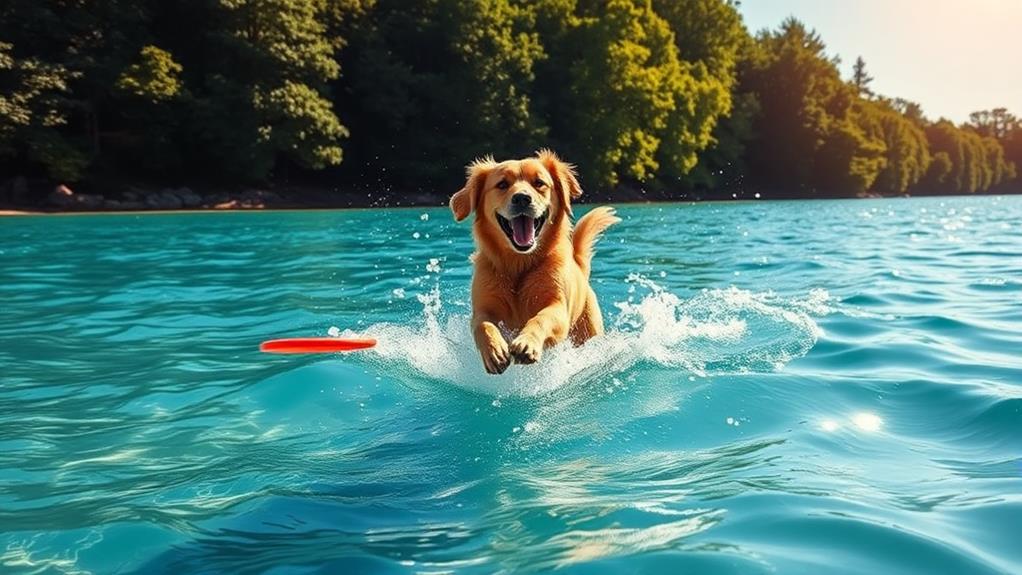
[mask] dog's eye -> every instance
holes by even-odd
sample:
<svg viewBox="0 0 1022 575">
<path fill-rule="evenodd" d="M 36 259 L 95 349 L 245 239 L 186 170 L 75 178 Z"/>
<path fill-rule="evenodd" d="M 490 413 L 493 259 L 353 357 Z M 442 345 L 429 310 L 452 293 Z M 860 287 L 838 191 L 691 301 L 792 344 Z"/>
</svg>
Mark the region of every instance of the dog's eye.
<svg viewBox="0 0 1022 575">
<path fill-rule="evenodd" d="M 534 183 L 534 187 L 538 189 L 543 187 L 546 186 L 546 182 L 542 181 L 544 180 L 537 179 Z"/>
<path fill-rule="evenodd" d="M 497 188 L 504 190 L 508 189 L 510 187 L 510 183 L 506 180 L 502 180 L 497 183 Z"/>
</svg>

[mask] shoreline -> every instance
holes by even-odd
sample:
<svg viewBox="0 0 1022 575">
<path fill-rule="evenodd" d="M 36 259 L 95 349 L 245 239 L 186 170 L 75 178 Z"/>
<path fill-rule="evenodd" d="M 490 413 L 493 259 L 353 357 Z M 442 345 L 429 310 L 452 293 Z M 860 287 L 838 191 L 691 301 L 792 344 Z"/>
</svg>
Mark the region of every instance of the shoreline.
<svg viewBox="0 0 1022 575">
<path fill-rule="evenodd" d="M 446 202 L 434 204 L 421 203 L 410 205 L 347 205 L 325 206 L 288 206 L 206 207 L 200 206 L 192 208 L 123 210 L 115 209 L 81 210 L 40 209 L 10 207 L 0 207 L 0 218 L 7 217 L 42 216 L 136 215 L 161 215 L 233 213 L 338 211 L 380 209 L 426 209 L 446 207 Z M 691 199 L 638 200 L 623 198 L 617 200 L 599 199 L 590 202 L 576 203 L 579 206 L 613 204 L 614 205 L 647 205 L 745 203 L 803 201 L 857 200 L 932 198 L 989 197 L 1020 195 L 1019 193 L 1002 193 L 899 196 L 832 197 L 723 198 Z"/>
</svg>

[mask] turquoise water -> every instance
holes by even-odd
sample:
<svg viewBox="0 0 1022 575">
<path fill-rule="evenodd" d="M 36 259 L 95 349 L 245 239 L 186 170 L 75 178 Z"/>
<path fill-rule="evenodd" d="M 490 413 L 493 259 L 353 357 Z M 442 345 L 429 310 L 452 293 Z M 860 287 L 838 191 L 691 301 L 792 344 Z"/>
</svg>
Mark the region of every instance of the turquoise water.
<svg viewBox="0 0 1022 575">
<path fill-rule="evenodd" d="M 550 571 L 590 573 L 1019 573 L 1022 564 L 1022 196 L 813 202 L 627 206 L 598 249 L 593 281 L 607 317 L 608 333 L 578 350 L 552 350 L 538 366 L 513 366 L 504 376 L 485 376 L 467 333 L 470 233 L 443 209 L 37 217 L 0 219 L 0 571 L 16 573 L 477 573 Z M 378 350 L 340 356 L 267 356 L 256 352 L 259 341 L 278 336 L 321 335 L 338 330 L 377 335 Z"/>
</svg>

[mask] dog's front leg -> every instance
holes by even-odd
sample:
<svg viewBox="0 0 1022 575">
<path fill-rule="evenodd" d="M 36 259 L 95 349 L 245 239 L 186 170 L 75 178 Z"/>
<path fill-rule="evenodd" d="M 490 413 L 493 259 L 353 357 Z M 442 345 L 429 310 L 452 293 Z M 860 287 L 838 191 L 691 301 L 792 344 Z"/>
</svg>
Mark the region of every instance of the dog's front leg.
<svg viewBox="0 0 1022 575">
<path fill-rule="evenodd" d="M 487 316 L 480 314 L 474 314 L 472 322 L 474 339 L 483 361 L 485 370 L 491 374 L 499 374 L 504 372 L 510 364 L 511 360 L 507 343 L 499 329 Z"/>
<path fill-rule="evenodd" d="M 568 313 L 567 306 L 561 302 L 554 302 L 541 310 L 527 322 L 519 334 L 510 344 L 510 353 L 518 364 L 532 364 L 540 359 L 544 347 L 553 345 L 565 339 L 569 328 Z"/>
</svg>

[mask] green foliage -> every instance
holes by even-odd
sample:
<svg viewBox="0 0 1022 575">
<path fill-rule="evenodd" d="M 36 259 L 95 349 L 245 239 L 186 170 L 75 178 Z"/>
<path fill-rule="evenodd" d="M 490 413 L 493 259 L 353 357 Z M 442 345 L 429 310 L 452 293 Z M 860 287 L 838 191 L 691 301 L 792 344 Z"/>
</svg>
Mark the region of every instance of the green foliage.
<svg viewBox="0 0 1022 575">
<path fill-rule="evenodd" d="M 307 168 L 317 169 L 340 163 L 343 154 L 338 141 L 348 134 L 333 111 L 328 95 L 327 81 L 339 78 L 340 68 L 334 56 L 334 47 L 327 35 L 325 4 L 319 0 L 219 0 L 213 11 L 221 25 L 210 30 L 207 39 L 215 49 L 216 58 L 206 64 L 206 92 L 196 92 L 196 111 L 203 121 L 204 139 L 215 168 L 236 178 L 259 180 L 267 177 L 280 157 Z"/>
<path fill-rule="evenodd" d="M 65 97 L 69 83 L 76 75 L 59 64 L 50 64 L 34 58 L 15 58 L 13 44 L 0 42 L 0 156 L 18 156 L 22 153 L 28 160 L 41 164 L 51 177 L 64 180 L 75 180 L 80 176 L 87 162 L 84 154 L 62 137 L 60 131 L 68 122 L 69 113 Z"/>
<path fill-rule="evenodd" d="M 1022 187 L 1022 123 L 1005 108 L 975 112 L 967 125 L 928 121 L 918 103 L 876 95 L 861 57 L 845 82 L 819 36 L 795 19 L 750 38 L 733 0 L 317 0 L 108 0 L 37 2 L 0 2 L 0 170 L 69 181 L 93 177 L 183 178 L 238 182 L 296 177 L 326 179 L 375 188 L 392 186 L 436 192 L 459 183 L 462 165 L 479 155 L 521 156 L 549 146 L 579 165 L 586 188 L 644 187 L 671 193 L 693 190 L 764 192 L 794 196 L 1012 191 Z"/>
<path fill-rule="evenodd" d="M 1022 126 L 1022 121 L 1004 107 L 991 110 L 987 110 L 977 111 L 970 114 L 970 125 L 979 133 L 984 136 L 990 136 L 1002 140 L 1006 138 L 1009 134 Z"/>
<path fill-rule="evenodd" d="M 572 135 L 570 147 L 577 150 L 577 160 L 598 184 L 612 186 L 622 177 L 640 181 L 649 180 L 659 167 L 657 155 L 664 134 L 671 133 L 679 142 L 690 137 L 675 115 L 676 102 L 691 79 L 684 74 L 674 44 L 674 37 L 667 23 L 654 12 L 648 1 L 610 0 L 598 12 L 595 5 L 576 7 L 577 24 L 572 31 L 568 49 L 578 57 L 558 62 L 558 67 L 566 72 L 571 88 L 564 93 L 570 100 L 566 107 L 574 110 L 572 125 L 589 124 L 586 130 Z M 683 164 L 686 160 L 683 152 L 671 158 Z"/>
<path fill-rule="evenodd" d="M 885 163 L 883 142 L 869 136 L 859 125 L 857 118 L 842 118 L 830 122 L 827 128 L 827 132 L 814 164 L 813 182 L 815 188 L 821 190 L 828 195 L 853 195 L 862 194 L 870 190 Z"/>
<path fill-rule="evenodd" d="M 549 122 L 551 142 L 580 165 L 585 181 L 606 188 L 622 181 L 648 183 L 677 181 L 695 166 L 698 154 L 713 142 L 712 133 L 718 119 L 730 110 L 736 55 L 745 32 L 734 6 L 721 1 L 691 0 L 668 2 L 641 0 L 620 0 L 605 2 L 548 1 L 539 6 L 541 33 L 549 58 L 539 65 L 540 106 Z"/>
<path fill-rule="evenodd" d="M 663 135 L 659 157 L 662 168 L 658 176 L 670 182 L 682 182 L 697 164 L 699 154 L 714 144 L 721 145 L 718 136 L 724 138 L 723 145 L 736 145 L 735 137 L 743 137 L 750 117 L 757 105 L 749 97 L 740 97 L 735 121 L 721 131 L 714 131 L 721 119 L 733 111 L 735 82 L 739 53 L 746 49 L 748 37 L 736 7 L 730 3 L 717 0 L 656 0 L 653 5 L 656 12 L 666 20 L 674 34 L 675 43 L 682 61 L 682 87 L 675 95 L 673 113 L 669 116 L 667 132 Z"/>
<path fill-rule="evenodd" d="M 855 88 L 859 96 L 866 98 L 870 98 L 874 95 L 873 91 L 869 88 L 869 84 L 875 79 L 867 73 L 865 66 L 865 62 L 861 56 L 857 58 L 853 68 L 853 73 L 852 84 Z"/>
<path fill-rule="evenodd" d="M 1022 184 L 1019 172 L 1022 167 L 1022 121 L 1004 107 L 991 110 L 976 111 L 971 114 L 969 127 L 985 138 L 984 141 L 985 155 L 992 164 L 992 187 L 1004 186 L 1008 191 L 1018 191 Z"/>
<path fill-rule="evenodd" d="M 840 79 L 835 60 L 826 57 L 824 44 L 816 33 L 807 29 L 797 20 L 787 19 L 778 32 L 765 32 L 759 38 L 750 59 L 750 69 L 743 77 L 744 89 L 756 93 L 762 110 L 755 124 L 756 139 L 750 149 L 750 166 L 753 177 L 771 191 L 790 189 L 801 194 L 845 195 L 864 192 L 872 183 L 881 165 L 882 149 L 862 131 L 853 118 L 854 89 Z"/>
<path fill-rule="evenodd" d="M 947 151 L 938 151 L 932 156 L 932 160 L 922 181 L 921 188 L 931 193 L 950 193 L 954 189 L 954 185 L 952 181 L 952 174 L 954 167 L 950 155 Z"/>
<path fill-rule="evenodd" d="M 748 144 L 754 137 L 754 122 L 760 113 L 759 101 L 753 92 L 734 93 L 731 113 L 718 121 L 712 136 L 715 143 L 700 154 L 698 163 L 691 173 L 681 180 L 681 184 L 694 188 L 710 190 L 732 188 L 744 189 L 743 180 L 748 169 L 747 162 Z"/>
<path fill-rule="evenodd" d="M 943 173 L 945 166 L 938 166 L 935 173 L 926 179 L 926 184 L 934 187 L 922 191 L 934 193 L 953 194 L 969 194 L 987 191 L 1016 176 L 1014 167 L 1006 158 L 1002 145 L 993 136 L 984 136 L 970 127 L 959 127 L 943 119 L 926 128 L 927 139 L 935 160 L 938 155 L 944 155 L 948 159 L 947 174 Z"/>
<path fill-rule="evenodd" d="M 88 160 L 85 154 L 68 139 L 55 130 L 35 130 L 28 133 L 25 137 L 27 152 L 27 159 L 44 166 L 49 176 L 59 181 L 75 181 L 79 179 L 88 165 Z"/>
<path fill-rule="evenodd" d="M 342 158 L 340 147 L 336 145 L 337 140 L 348 135 L 347 131 L 340 123 L 332 111 L 330 102 L 306 84 L 286 80 L 283 85 L 266 91 L 255 91 L 253 101 L 254 107 L 263 121 L 258 129 L 259 141 L 274 150 L 283 150 L 291 154 L 301 165 L 316 169 L 340 163 Z"/>
<path fill-rule="evenodd" d="M 872 81 L 861 58 L 857 60 L 850 83 L 840 80 L 835 60 L 827 58 L 822 40 L 795 19 L 788 19 L 778 31 L 761 34 L 741 76 L 739 90 L 753 93 L 760 105 L 748 151 L 751 184 L 774 192 L 801 195 L 832 195 L 930 193 L 972 193 L 988 191 L 1018 176 L 1003 141 L 994 135 L 1009 133 L 1014 118 L 1003 109 L 973 115 L 974 127 L 958 127 L 946 121 L 930 124 L 918 104 L 904 100 L 876 97 L 869 86 Z"/>
<path fill-rule="evenodd" d="M 1022 189 L 1022 125 L 1017 125 L 1007 132 L 1001 142 L 1004 152 L 1006 166 L 1005 177 L 1005 183 L 1012 184 Z"/>
<path fill-rule="evenodd" d="M 349 74 L 343 108 L 349 109 L 353 134 L 360 135 L 353 162 L 358 168 L 356 179 L 377 182 L 376 176 L 387 171 L 389 178 L 409 187 L 430 182 L 444 181 L 453 186 L 461 176 L 460 166 L 476 156 L 491 153 L 499 155 L 528 153 L 543 144 L 546 125 L 534 114 L 533 93 L 536 62 L 544 58 L 533 9 L 508 0 L 440 0 L 410 4 L 394 0 L 382 0 L 370 6 L 360 26 L 354 29 L 344 62 Z"/>
<path fill-rule="evenodd" d="M 120 76 L 116 81 L 115 88 L 138 97 L 156 101 L 167 100 L 176 96 L 180 93 L 182 87 L 180 76 L 183 69 L 181 65 L 175 61 L 170 53 L 155 46 L 147 45 L 141 49 L 138 62 L 131 64 Z"/>
<path fill-rule="evenodd" d="M 882 98 L 874 101 L 860 101 L 857 105 L 859 123 L 870 137 L 883 145 L 883 163 L 871 189 L 879 194 L 894 195 L 905 194 L 925 176 L 931 160 L 925 133 L 921 127 L 897 110 L 890 101 Z"/>
</svg>

